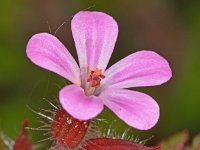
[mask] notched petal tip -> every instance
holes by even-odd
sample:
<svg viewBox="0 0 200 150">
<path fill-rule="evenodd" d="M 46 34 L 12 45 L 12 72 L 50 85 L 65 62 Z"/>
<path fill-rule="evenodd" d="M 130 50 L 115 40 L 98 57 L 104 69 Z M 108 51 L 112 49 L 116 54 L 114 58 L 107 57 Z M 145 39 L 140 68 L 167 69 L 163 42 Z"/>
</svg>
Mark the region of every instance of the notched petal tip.
<svg viewBox="0 0 200 150">
<path fill-rule="evenodd" d="M 162 71 L 162 82 L 160 82 L 160 84 L 158 83 L 157 85 L 160 85 L 165 83 L 171 79 L 173 74 L 172 75 L 172 70 L 169 63 L 166 58 L 162 56 L 154 51 L 150 50 L 142 50 L 135 53 L 142 53 L 140 54 L 145 56 L 146 55 L 153 58 L 150 59 L 155 60 L 156 60 L 160 66 L 160 68 Z M 158 70 L 159 72 L 159 67 Z"/>
<path fill-rule="evenodd" d="M 80 21 L 85 18 L 87 18 L 98 19 L 98 18 L 102 20 L 100 21 L 107 21 L 105 22 L 110 23 L 110 26 L 114 27 L 118 32 L 118 25 L 114 18 L 108 14 L 104 12 L 94 11 L 81 11 L 76 14 L 74 16 L 72 20 L 72 25 L 74 21 L 75 22 L 77 21 L 75 20 L 80 20 Z"/>
</svg>

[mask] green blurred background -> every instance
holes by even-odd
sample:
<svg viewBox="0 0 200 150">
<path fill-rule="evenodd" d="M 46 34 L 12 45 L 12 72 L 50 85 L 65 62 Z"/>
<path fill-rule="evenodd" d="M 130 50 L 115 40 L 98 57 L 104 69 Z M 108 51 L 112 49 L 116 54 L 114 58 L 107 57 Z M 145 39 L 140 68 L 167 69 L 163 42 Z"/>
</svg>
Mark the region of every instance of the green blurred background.
<svg viewBox="0 0 200 150">
<path fill-rule="evenodd" d="M 68 48 L 73 55 L 77 59 L 73 40 L 70 28 L 70 21 L 72 16 L 77 12 L 85 9 L 92 10 L 103 11 L 113 16 L 117 21 L 119 25 L 119 35 L 115 50 L 110 62 L 110 65 L 129 54 L 142 49 L 148 49 L 156 51 L 168 60 L 173 70 L 173 78 L 166 84 L 157 87 L 137 88 L 137 90 L 144 92 L 154 97 L 159 104 L 161 109 L 161 114 L 159 123 L 152 129 L 148 131 L 139 131 L 131 129 L 130 134 L 137 136 L 142 139 L 146 139 L 155 136 L 149 141 L 150 145 L 176 132 L 184 129 L 188 129 L 192 136 L 200 132 L 200 87 L 199 89 L 200 81 L 200 1 L 190 0 L 127 0 L 38 0 L 1 0 L 0 3 L 0 98 L 0 127 L 6 134 L 14 139 L 19 134 L 21 127 L 21 123 L 24 118 L 28 118 L 30 126 L 39 127 L 37 116 L 28 109 L 26 105 L 28 105 L 35 110 L 49 107 L 48 103 L 44 102 L 44 98 L 50 100 L 54 100 L 57 96 L 58 90 L 68 82 L 56 75 L 40 68 L 30 63 L 25 54 L 25 50 L 28 39 L 33 35 L 40 32 L 50 32 L 49 27 L 52 33 L 65 21 L 66 23 L 58 31 L 56 35 Z M 120 133 L 128 127 L 110 112 L 102 117 L 109 118 L 111 123 L 113 119 L 117 119 L 117 123 L 112 126 Z M 43 139 L 40 132 L 30 132 L 32 138 L 35 143 L 39 140 Z"/>
</svg>

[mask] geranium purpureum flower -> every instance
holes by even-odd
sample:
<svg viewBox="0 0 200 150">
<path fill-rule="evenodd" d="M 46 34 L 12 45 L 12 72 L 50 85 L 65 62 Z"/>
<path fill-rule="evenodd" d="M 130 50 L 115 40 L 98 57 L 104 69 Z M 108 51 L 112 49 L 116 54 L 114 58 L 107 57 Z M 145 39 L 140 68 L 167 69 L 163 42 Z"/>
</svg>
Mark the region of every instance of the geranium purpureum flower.
<svg viewBox="0 0 200 150">
<path fill-rule="evenodd" d="M 126 57 L 107 69 L 106 68 L 114 48 L 115 43 L 118 35 L 118 26 L 115 20 L 110 16 L 104 13 L 100 12 L 81 11 L 74 16 L 71 23 L 71 27 L 76 47 L 79 62 L 79 66 L 64 45 L 53 35 L 46 33 L 40 33 L 33 36 L 28 43 L 26 52 L 29 59 L 35 64 L 41 67 L 56 73 L 72 82 L 72 84 L 65 87 L 59 92 L 59 99 L 62 106 L 65 110 L 75 118 L 82 120 L 89 120 L 101 113 L 105 105 L 115 113 L 118 117 L 131 126 L 141 130 L 146 130 L 152 128 L 157 122 L 159 118 L 159 106 L 151 97 L 143 93 L 129 90 L 125 88 L 161 85 L 171 78 L 172 73 L 168 63 L 165 59 L 153 51 L 143 50 L 132 54 Z"/>
</svg>

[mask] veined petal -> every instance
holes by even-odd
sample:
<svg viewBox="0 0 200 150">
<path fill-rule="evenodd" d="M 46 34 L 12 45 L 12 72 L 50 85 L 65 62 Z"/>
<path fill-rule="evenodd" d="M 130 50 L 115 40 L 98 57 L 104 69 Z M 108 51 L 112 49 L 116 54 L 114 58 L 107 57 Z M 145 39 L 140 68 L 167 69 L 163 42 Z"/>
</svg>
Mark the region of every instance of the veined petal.
<svg viewBox="0 0 200 150">
<path fill-rule="evenodd" d="M 72 26 L 71 26 L 74 39 L 79 59 L 79 63 L 81 68 L 83 68 L 88 65 L 89 66 L 91 70 L 93 70 L 97 68 L 101 69 L 104 71 L 108 63 L 114 48 L 118 33 L 118 26 L 115 20 L 110 16 L 106 14 L 101 12 L 97 12 L 81 11 L 75 15 L 72 21 Z"/>
<path fill-rule="evenodd" d="M 168 63 L 165 59 L 156 53 L 152 51 L 148 51 L 144 50 L 132 54 L 126 57 L 115 64 L 108 69 L 104 74 L 106 77 L 102 82 L 102 86 L 106 87 L 123 88 L 137 87 L 148 86 L 152 86 L 159 85 L 166 82 L 167 81 L 171 78 L 172 74 L 172 72 Z"/>
<path fill-rule="evenodd" d="M 35 35 L 29 40 L 26 51 L 28 58 L 35 64 L 41 67 L 56 73 L 74 83 L 80 83 L 80 70 L 76 62 L 72 56 L 62 43 L 54 36 L 50 34 L 46 33 L 40 33 Z"/>
<path fill-rule="evenodd" d="M 138 92 L 124 89 L 118 89 L 115 88 L 111 89 L 107 89 L 103 91 L 100 95 L 100 98 L 103 99 L 104 104 L 109 108 L 121 119 L 126 123 L 131 126 L 138 129 L 142 130 L 146 130 L 152 128 L 157 122 L 159 118 L 159 107 L 157 103 L 149 96 L 143 93 Z"/>
<path fill-rule="evenodd" d="M 101 99 L 95 96 L 86 96 L 83 89 L 80 86 L 76 85 L 70 85 L 65 87 L 60 91 L 59 95 L 59 99 L 62 106 L 65 110 L 75 118 L 81 120 L 88 120 L 93 118 L 97 116 L 103 109 L 103 103 Z"/>
</svg>

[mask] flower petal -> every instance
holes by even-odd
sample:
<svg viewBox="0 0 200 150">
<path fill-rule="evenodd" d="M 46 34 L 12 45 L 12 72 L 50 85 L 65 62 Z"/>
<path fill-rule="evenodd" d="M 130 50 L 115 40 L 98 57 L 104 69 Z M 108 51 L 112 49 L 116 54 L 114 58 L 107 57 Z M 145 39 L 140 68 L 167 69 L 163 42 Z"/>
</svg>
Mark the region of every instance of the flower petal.
<svg viewBox="0 0 200 150">
<path fill-rule="evenodd" d="M 26 51 L 28 58 L 35 64 L 41 67 L 56 73 L 69 80 L 74 83 L 79 83 L 80 81 L 80 70 L 75 60 L 74 59 L 62 43 L 54 36 L 50 34 L 46 33 L 40 33 L 35 35 L 29 40 Z"/>
<path fill-rule="evenodd" d="M 81 11 L 75 15 L 72 21 L 72 31 L 75 42 L 76 47 L 79 59 L 79 63 L 81 67 L 82 68 L 83 68 L 88 65 L 89 65 L 90 69 L 93 70 L 97 68 L 104 70 L 106 67 L 112 54 L 117 37 L 118 33 L 118 26 L 115 20 L 110 16 L 106 14 L 101 12 L 97 12 Z"/>
<path fill-rule="evenodd" d="M 135 128 L 142 130 L 146 130 L 152 128 L 157 122 L 159 118 L 159 107 L 157 103 L 149 96 L 143 93 L 138 92 L 124 89 L 118 89 L 115 88 L 111 89 L 107 89 L 101 93 L 100 98 L 103 99 L 104 104 L 109 108 L 121 119 L 129 125 Z"/>
<path fill-rule="evenodd" d="M 170 79 L 172 75 L 172 72 L 168 63 L 165 59 L 156 53 L 152 51 L 147 51 L 143 50 L 132 54 L 126 57 L 115 64 L 108 69 L 105 73 L 106 78 L 102 81 L 102 83 L 104 87 L 125 88 L 135 87 L 150 86 L 160 85 L 160 84 L 164 83 Z"/>
<path fill-rule="evenodd" d="M 65 110 L 75 118 L 77 119 L 84 120 L 88 120 L 93 118 L 97 116 L 103 109 L 103 103 L 101 99 L 95 96 L 86 96 L 83 89 L 80 87 L 76 85 L 70 85 L 65 87 L 60 91 L 59 95 L 59 99 L 62 106 Z"/>
</svg>

